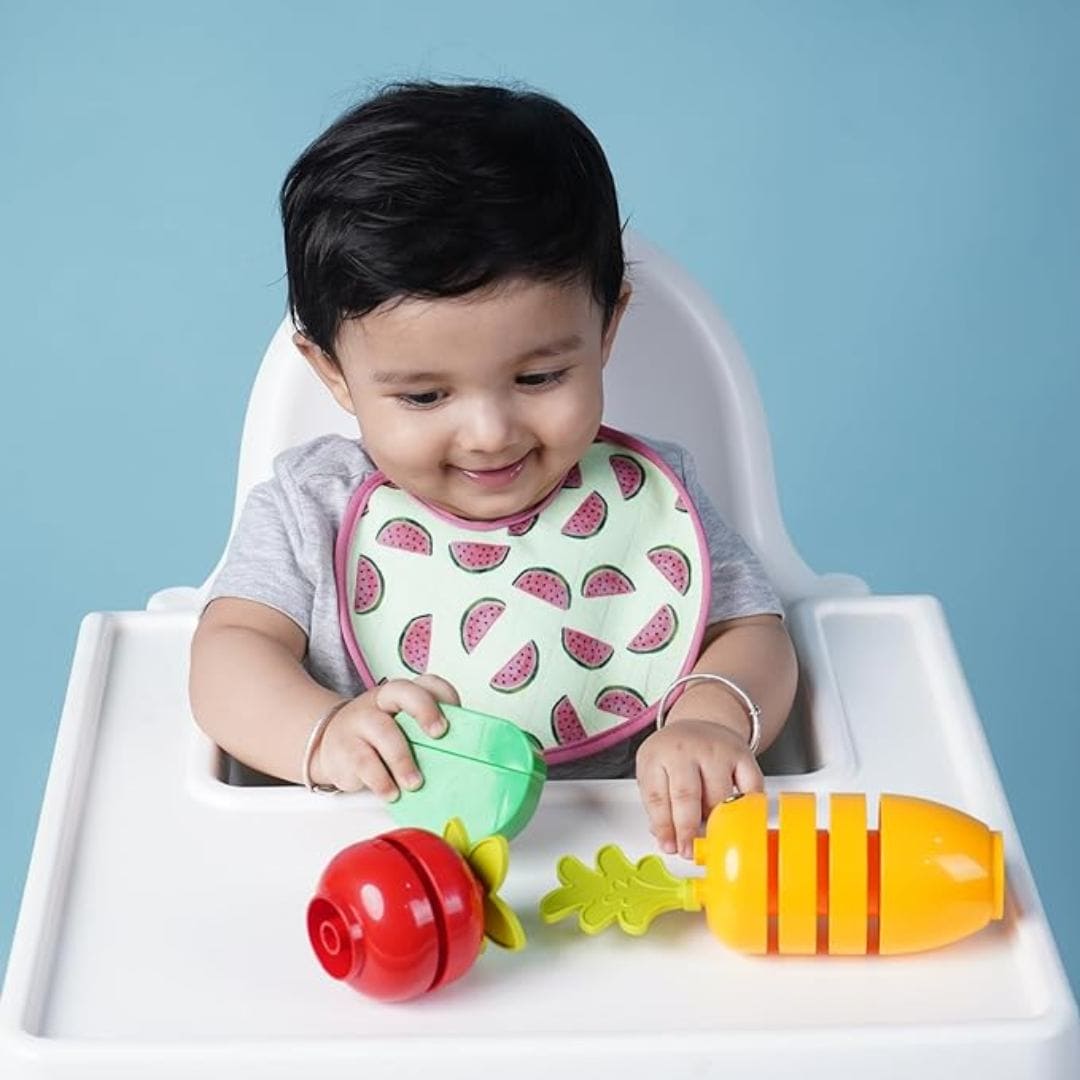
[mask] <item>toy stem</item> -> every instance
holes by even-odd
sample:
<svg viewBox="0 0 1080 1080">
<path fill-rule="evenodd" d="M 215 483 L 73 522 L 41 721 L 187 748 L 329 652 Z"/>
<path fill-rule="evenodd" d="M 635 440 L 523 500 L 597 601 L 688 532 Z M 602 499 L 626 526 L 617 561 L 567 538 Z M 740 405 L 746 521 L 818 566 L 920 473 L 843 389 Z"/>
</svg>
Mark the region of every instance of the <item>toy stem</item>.
<svg viewBox="0 0 1080 1080">
<path fill-rule="evenodd" d="M 653 919 L 664 912 L 675 910 L 701 910 L 692 879 L 680 879 L 670 874 L 659 856 L 649 855 L 632 864 L 617 845 L 606 845 L 597 852 L 595 871 L 573 856 L 563 856 L 556 869 L 562 886 L 547 894 L 540 902 L 540 917 L 549 925 L 577 911 L 579 928 L 589 934 L 599 933 L 615 920 L 624 932 L 637 936 L 645 933 Z"/>
</svg>

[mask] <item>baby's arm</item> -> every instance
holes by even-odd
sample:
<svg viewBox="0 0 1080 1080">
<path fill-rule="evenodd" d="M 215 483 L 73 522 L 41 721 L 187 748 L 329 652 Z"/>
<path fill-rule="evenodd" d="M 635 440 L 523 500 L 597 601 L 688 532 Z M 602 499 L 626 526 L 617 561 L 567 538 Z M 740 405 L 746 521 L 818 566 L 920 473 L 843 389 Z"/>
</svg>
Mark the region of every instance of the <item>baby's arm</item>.
<svg viewBox="0 0 1080 1080">
<path fill-rule="evenodd" d="M 781 618 L 773 613 L 724 620 L 709 627 L 694 671 L 723 675 L 741 687 L 761 710 L 761 737 L 758 754 L 768 748 L 781 732 L 793 703 L 798 673 L 795 651 Z M 667 722 L 705 715 L 739 732 L 748 743 L 750 722 L 743 704 L 723 684 L 702 680 L 689 685 L 667 714 Z"/>
<path fill-rule="evenodd" d="M 301 782 L 303 752 L 314 724 L 336 704 L 347 699 L 315 682 L 301 664 L 307 645 L 305 633 L 291 619 L 265 604 L 224 596 L 213 601 L 204 612 L 193 638 L 189 689 L 193 713 L 202 730 L 227 753 L 259 771 L 295 782 Z M 415 787 L 421 782 L 408 744 L 391 715 L 404 708 L 433 734 L 441 734 L 445 724 L 435 702 L 459 703 L 453 686 L 434 676 L 423 676 L 414 681 L 394 680 L 362 694 L 341 709 L 327 728 L 313 756 L 312 781 L 353 791 L 366 786 L 385 799 L 395 797 L 399 786 Z"/>
<path fill-rule="evenodd" d="M 652 830 L 662 849 L 689 857 L 691 842 L 707 812 L 737 789 L 744 793 L 763 789 L 763 775 L 748 747 L 751 725 L 742 702 L 720 683 L 703 680 L 690 684 L 668 712 L 665 727 L 644 741 L 637 754 L 637 778 Z M 720 674 L 740 686 L 761 710 L 761 737 L 758 753 L 767 748 L 780 733 L 791 709 L 797 682 L 797 664 L 794 649 L 780 617 L 766 614 L 728 620 L 711 626 L 694 672 Z"/>
</svg>

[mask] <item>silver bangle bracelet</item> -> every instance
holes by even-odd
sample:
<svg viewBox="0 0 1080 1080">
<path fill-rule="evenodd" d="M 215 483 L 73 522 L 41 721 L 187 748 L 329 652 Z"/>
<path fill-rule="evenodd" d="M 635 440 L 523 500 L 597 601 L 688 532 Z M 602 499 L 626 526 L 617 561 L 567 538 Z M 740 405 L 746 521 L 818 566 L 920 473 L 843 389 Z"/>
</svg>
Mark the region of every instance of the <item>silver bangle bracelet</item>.
<svg viewBox="0 0 1080 1080">
<path fill-rule="evenodd" d="M 331 721 L 341 709 L 350 703 L 351 699 L 346 699 L 336 703 L 315 723 L 309 735 L 304 751 L 302 762 L 302 777 L 304 785 L 308 791 L 326 793 L 338 793 L 339 789 L 333 785 L 315 785 L 310 774 L 315 751 L 322 736 Z"/>
<path fill-rule="evenodd" d="M 675 680 L 667 689 L 661 697 L 656 713 L 656 727 L 658 731 L 662 729 L 666 720 L 666 703 L 671 694 L 678 686 L 697 681 L 715 681 L 721 683 L 740 700 L 747 712 L 751 725 L 751 733 L 748 747 L 751 754 L 755 755 L 761 740 L 761 711 L 744 690 L 731 680 L 715 673 L 692 673 Z"/>
</svg>

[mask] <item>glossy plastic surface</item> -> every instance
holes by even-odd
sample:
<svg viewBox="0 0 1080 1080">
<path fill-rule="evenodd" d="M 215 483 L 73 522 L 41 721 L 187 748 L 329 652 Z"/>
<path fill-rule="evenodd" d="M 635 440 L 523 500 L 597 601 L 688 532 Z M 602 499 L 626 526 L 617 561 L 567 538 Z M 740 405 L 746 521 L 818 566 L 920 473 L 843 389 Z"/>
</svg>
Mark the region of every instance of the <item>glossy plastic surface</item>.
<svg viewBox="0 0 1080 1080">
<path fill-rule="evenodd" d="M 776 876 L 770 887 L 771 898 L 769 907 L 777 912 L 777 951 L 786 954 L 812 955 L 816 953 L 818 914 L 819 875 L 816 821 L 816 799 L 811 793 L 784 793 L 779 798 L 779 841 L 776 859 Z"/>
<path fill-rule="evenodd" d="M 861 794 L 832 794 L 830 798 L 829 845 L 828 952 L 834 955 L 861 955 L 866 952 L 868 943 L 869 897 L 869 858 L 866 819 L 866 797 Z"/>
<path fill-rule="evenodd" d="M 459 853 L 435 835 L 416 829 L 401 829 L 349 846 L 334 857 L 324 871 L 308 910 L 308 934 L 313 950 L 327 973 L 369 996 L 388 1001 L 400 1001 L 417 996 L 462 976 L 476 959 L 483 935 L 483 891 Z"/>
<path fill-rule="evenodd" d="M 900 954 L 932 949 L 961 940 L 1004 916 L 1005 874 L 1002 835 L 961 811 L 930 800 L 894 794 L 881 795 L 879 831 L 867 830 L 863 797 L 838 794 L 829 797 L 837 836 L 816 829 L 816 798 L 808 793 L 780 793 L 778 830 L 766 830 L 767 806 L 764 794 L 756 793 L 714 808 L 704 837 L 695 841 L 694 862 L 706 868 L 705 878 L 696 883 L 695 898 L 705 909 L 711 931 L 724 943 L 747 952 L 814 955 L 819 952 Z"/>
<path fill-rule="evenodd" d="M 979 931 L 991 921 L 1003 918 L 1005 886 L 1003 839 L 1001 833 L 962 812 L 926 800 L 888 794 L 881 797 L 879 826 L 880 870 L 879 903 L 880 953 L 903 953 L 938 947 Z"/>
<path fill-rule="evenodd" d="M 723 813 L 713 812 L 708 821 L 705 837 L 694 842 L 694 862 L 709 869 L 705 876 L 695 883 L 695 898 L 705 911 L 709 927 L 714 935 L 731 947 L 747 953 L 762 954 L 767 951 L 769 879 L 767 836 L 768 808 L 765 799 L 752 795 L 723 805 Z"/>
<path fill-rule="evenodd" d="M 535 812 L 548 771 L 538 742 L 510 721 L 448 704 L 440 706 L 449 724 L 446 733 L 438 738 L 430 737 L 409 713 L 399 713 L 395 718 L 410 742 L 425 783 L 413 792 L 405 790 L 388 808 L 395 822 L 441 833 L 446 821 L 457 816 L 472 837 L 500 834 L 512 839 L 525 827 Z"/>
</svg>

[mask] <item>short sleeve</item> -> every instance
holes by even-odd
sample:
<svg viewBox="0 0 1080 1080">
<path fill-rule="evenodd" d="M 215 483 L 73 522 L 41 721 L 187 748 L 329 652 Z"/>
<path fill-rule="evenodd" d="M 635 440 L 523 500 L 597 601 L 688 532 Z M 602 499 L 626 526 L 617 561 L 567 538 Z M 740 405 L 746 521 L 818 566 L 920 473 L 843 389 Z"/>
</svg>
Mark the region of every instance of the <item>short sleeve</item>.
<svg viewBox="0 0 1080 1080">
<path fill-rule="evenodd" d="M 681 470 L 687 491 L 700 516 L 710 552 L 712 585 L 708 624 L 730 619 L 760 614 L 775 614 L 783 616 L 783 607 L 758 558 L 740 534 L 724 521 L 700 482 L 693 457 L 685 448 L 679 447 Z"/>
<path fill-rule="evenodd" d="M 280 476 L 254 486 L 247 498 L 228 549 L 223 567 L 212 584 L 207 602 L 220 597 L 230 597 L 256 601 L 278 610 L 294 621 L 309 638 L 315 586 L 303 569 L 304 532 L 296 502 L 289 498 Z"/>
</svg>

